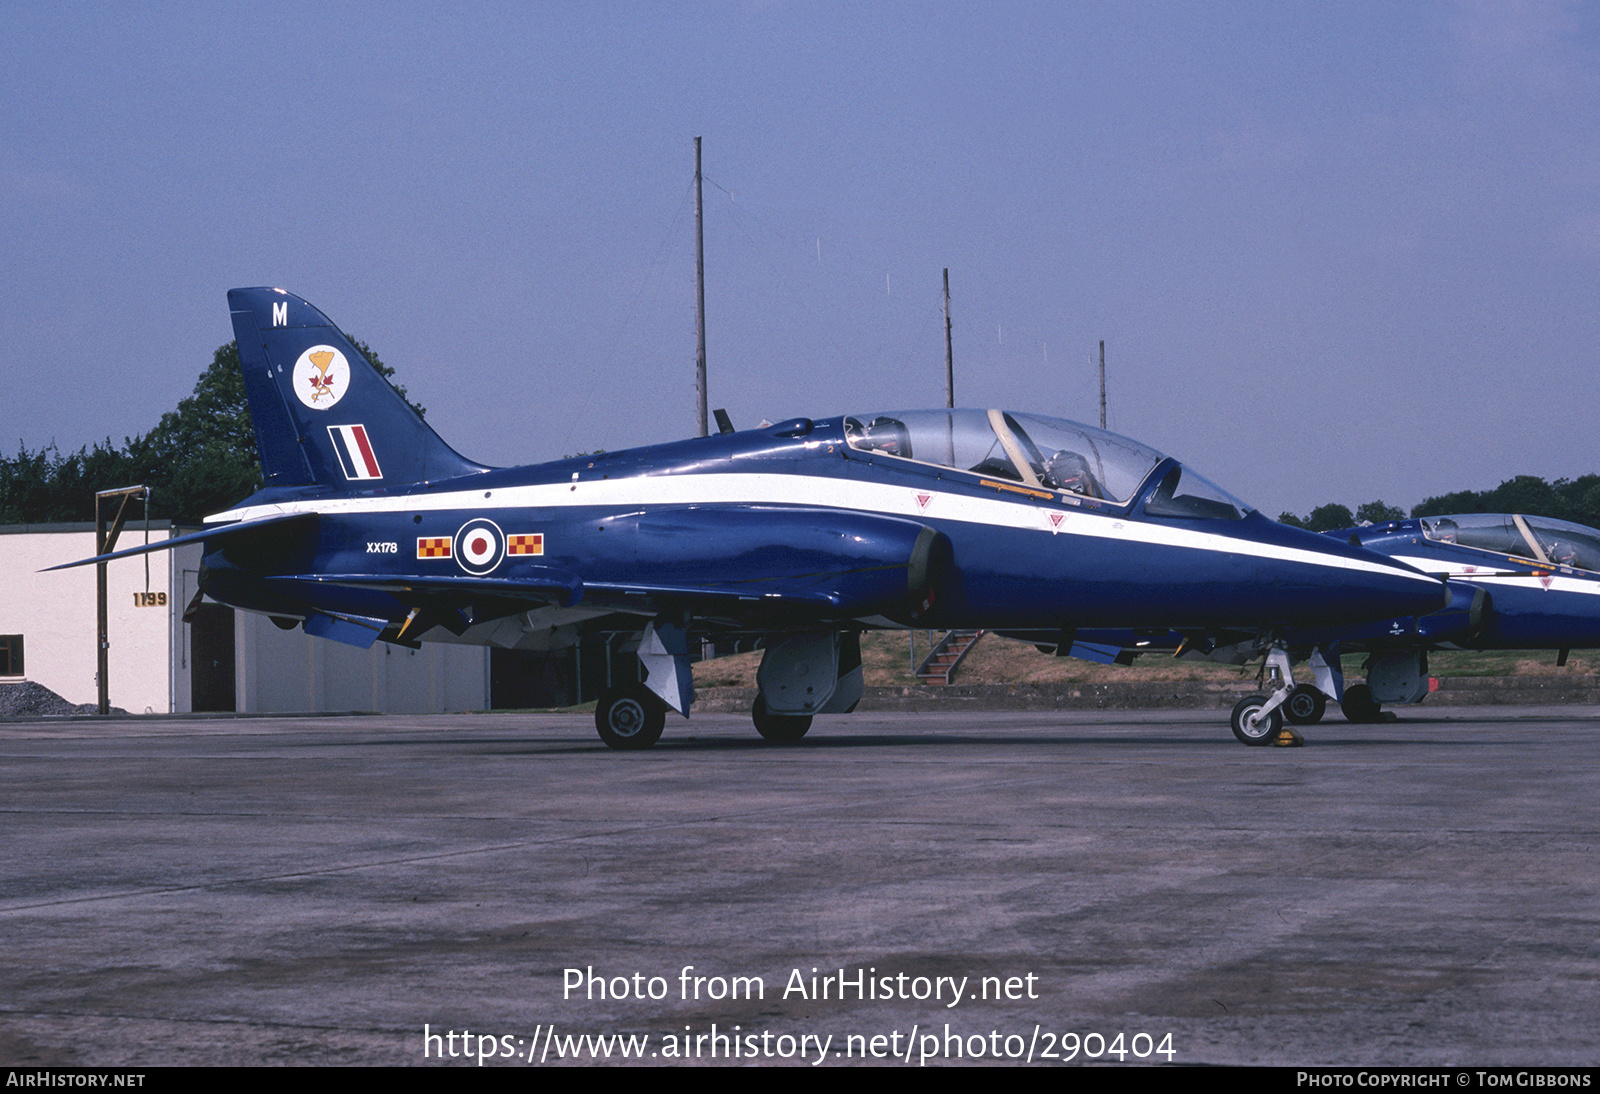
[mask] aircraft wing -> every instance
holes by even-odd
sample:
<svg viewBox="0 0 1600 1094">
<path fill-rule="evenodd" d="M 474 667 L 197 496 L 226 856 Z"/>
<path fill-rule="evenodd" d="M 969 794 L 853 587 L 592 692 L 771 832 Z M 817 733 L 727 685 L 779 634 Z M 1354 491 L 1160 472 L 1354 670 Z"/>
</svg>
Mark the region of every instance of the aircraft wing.
<svg viewBox="0 0 1600 1094">
<path fill-rule="evenodd" d="M 584 585 L 575 573 L 552 567 L 531 567 L 514 578 L 496 579 L 464 576 L 416 577 L 390 574 L 334 573 L 311 573 L 283 575 L 269 579 L 275 582 L 304 582 L 389 592 L 403 601 L 411 594 L 435 598 L 454 598 L 464 600 L 486 597 L 525 601 L 531 604 L 554 604 L 564 607 L 572 606 L 582 597 Z"/>
<path fill-rule="evenodd" d="M 402 641 L 411 641 L 438 625 L 460 637 L 469 627 L 526 612 L 540 612 L 540 623 L 562 624 L 616 614 L 644 619 L 690 617 L 707 629 L 761 631 L 826 626 L 881 614 L 911 620 L 949 570 L 949 540 L 920 522 L 879 515 L 793 508 L 691 507 L 620 514 L 593 525 L 592 541 L 566 555 L 504 560 L 493 573 L 480 576 L 420 568 L 310 567 L 263 575 L 254 579 L 283 603 L 285 617 L 310 612 L 361 621 L 363 641 L 392 620 Z M 363 554 L 349 551 L 338 560 L 360 564 Z"/>
<path fill-rule="evenodd" d="M 172 549 L 185 544 L 211 542 L 244 535 L 253 535 L 268 527 L 281 527 L 293 524 L 314 525 L 319 518 L 315 512 L 290 512 L 210 527 L 197 532 L 169 538 L 123 550 L 48 567 L 38 572 L 47 572 L 107 562 L 123 558 Z"/>
<path fill-rule="evenodd" d="M 1348 653 L 1404 647 L 1425 647 L 1466 640 L 1481 631 L 1490 608 L 1490 598 L 1483 589 L 1458 582 L 1448 586 L 1452 599 L 1447 607 L 1425 616 L 1398 617 L 1383 621 L 1316 628 L 1287 628 L 1278 636 L 1290 649 L 1339 648 Z M 1101 663 L 1131 664 L 1138 655 L 1159 653 L 1197 658 L 1227 664 L 1244 664 L 1262 651 L 1262 635 L 1220 630 L 1190 636 L 1173 629 L 1163 633 L 1148 631 L 1086 629 L 1052 637 L 1047 632 L 1000 632 L 1003 636 L 1028 641 L 1061 655 Z"/>
<path fill-rule="evenodd" d="M 651 583 L 583 582 L 575 573 L 542 566 L 535 572 L 519 574 L 516 578 L 439 577 L 419 578 L 393 575 L 349 573 L 330 574 L 314 573 L 281 575 L 267 580 L 274 582 L 303 582 L 389 592 L 403 601 L 415 597 L 459 599 L 463 601 L 491 598 L 571 608 L 582 602 L 637 614 L 653 614 L 668 605 L 692 606 L 702 612 L 735 612 L 743 605 L 762 605 L 764 614 L 783 609 L 848 619 L 853 609 L 870 610 L 870 604 L 837 589 L 793 590 L 784 591 Z M 787 575 L 774 581 L 793 580 Z"/>
</svg>

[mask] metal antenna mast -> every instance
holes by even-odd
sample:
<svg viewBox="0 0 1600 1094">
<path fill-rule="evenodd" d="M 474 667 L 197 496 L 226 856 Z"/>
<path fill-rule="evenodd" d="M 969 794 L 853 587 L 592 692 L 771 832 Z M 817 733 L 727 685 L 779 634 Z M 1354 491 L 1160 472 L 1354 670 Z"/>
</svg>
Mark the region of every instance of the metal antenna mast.
<svg viewBox="0 0 1600 1094">
<path fill-rule="evenodd" d="M 702 184 L 701 157 L 701 136 L 694 137 L 695 158 L 696 275 L 697 279 L 697 352 L 696 387 L 698 423 L 698 435 L 704 437 L 708 435 L 704 272 Z"/>
<path fill-rule="evenodd" d="M 948 267 L 943 270 L 943 286 L 946 346 L 946 404 L 949 409 L 954 409 L 953 378 L 953 354 Z"/>
<path fill-rule="evenodd" d="M 1107 426 L 1105 352 L 1105 340 L 1100 340 L 1099 345 L 1100 355 L 1099 368 L 1100 390 L 1100 427 L 1104 430 Z"/>
<path fill-rule="evenodd" d="M 129 501 L 138 496 L 144 501 L 148 528 L 149 488 L 144 485 L 114 490 L 102 491 L 95 493 L 96 541 L 96 555 L 105 555 L 112 552 L 127 520 Z M 101 562 L 96 565 L 97 575 L 97 663 L 98 713 L 105 716 L 110 713 L 109 691 L 108 563 Z M 103 503 L 120 498 L 113 520 L 108 524 Z"/>
</svg>

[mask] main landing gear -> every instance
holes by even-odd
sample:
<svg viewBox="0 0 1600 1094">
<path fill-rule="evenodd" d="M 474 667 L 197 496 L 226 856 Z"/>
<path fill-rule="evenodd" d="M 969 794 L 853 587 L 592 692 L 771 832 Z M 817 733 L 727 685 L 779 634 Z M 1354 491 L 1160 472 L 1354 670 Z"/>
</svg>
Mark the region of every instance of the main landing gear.
<svg viewBox="0 0 1600 1094">
<path fill-rule="evenodd" d="M 1364 683 L 1347 686 L 1344 690 L 1341 708 L 1347 721 L 1358 724 L 1368 724 L 1381 721 L 1384 717 L 1380 703 L 1375 699 L 1372 688 Z"/>
<path fill-rule="evenodd" d="M 820 631 L 783 636 L 768 642 L 757 676 L 759 691 L 751 712 L 753 726 L 764 740 L 777 744 L 793 744 L 802 740 L 810 729 L 814 714 L 848 713 L 864 694 L 858 633 Z M 639 657 L 646 681 L 626 683 L 603 690 L 595 707 L 595 725 L 603 743 L 615 750 L 643 750 L 652 747 L 663 734 L 668 709 L 687 715 L 694 694 L 684 627 L 657 620 L 645 629 L 639 642 Z"/>
<path fill-rule="evenodd" d="M 1319 688 L 1309 684 L 1299 684 L 1292 689 L 1283 707 L 1288 721 L 1297 725 L 1314 725 L 1321 721 L 1326 711 L 1327 698 Z"/>
<path fill-rule="evenodd" d="M 1287 743 L 1283 738 L 1292 734 L 1293 743 L 1303 743 L 1292 727 L 1279 736 L 1279 729 L 1285 720 L 1293 726 L 1317 724 L 1324 717 L 1330 696 L 1336 694 L 1345 720 L 1358 725 L 1394 720 L 1394 715 L 1383 710 L 1384 703 L 1419 703 L 1427 696 L 1430 686 L 1426 651 L 1400 649 L 1372 653 L 1364 664 L 1367 682 L 1340 687 L 1337 653 L 1330 656 L 1322 649 L 1313 649 L 1308 659 L 1315 683 L 1293 684 L 1287 650 L 1276 644 L 1268 652 L 1262 676 L 1270 676 L 1277 686 L 1270 696 L 1248 696 L 1234 708 L 1231 723 L 1234 734 L 1243 744 L 1258 745 Z"/>
<path fill-rule="evenodd" d="M 595 722 L 600 737 L 608 747 L 618 750 L 643 750 L 652 747 L 663 734 L 667 705 L 641 683 L 634 683 L 603 691 L 595 708 Z"/>
<path fill-rule="evenodd" d="M 789 744 L 801 740 L 809 730 L 813 718 L 809 715 L 781 715 L 768 713 L 765 696 L 758 694 L 752 709 L 752 720 L 760 736 L 767 741 L 779 744 Z"/>
</svg>

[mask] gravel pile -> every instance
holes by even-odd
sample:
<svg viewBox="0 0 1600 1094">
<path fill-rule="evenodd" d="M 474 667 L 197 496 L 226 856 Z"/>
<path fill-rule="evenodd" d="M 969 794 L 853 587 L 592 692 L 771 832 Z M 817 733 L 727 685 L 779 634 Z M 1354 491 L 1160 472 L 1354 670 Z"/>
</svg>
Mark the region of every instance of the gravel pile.
<svg viewBox="0 0 1600 1094">
<path fill-rule="evenodd" d="M 44 686 L 32 681 L 24 681 L 16 683 L 0 684 L 0 717 L 31 717 L 53 715 L 88 714 L 97 713 L 97 704 L 74 705 Z M 117 709 L 116 713 L 126 713 Z"/>
</svg>

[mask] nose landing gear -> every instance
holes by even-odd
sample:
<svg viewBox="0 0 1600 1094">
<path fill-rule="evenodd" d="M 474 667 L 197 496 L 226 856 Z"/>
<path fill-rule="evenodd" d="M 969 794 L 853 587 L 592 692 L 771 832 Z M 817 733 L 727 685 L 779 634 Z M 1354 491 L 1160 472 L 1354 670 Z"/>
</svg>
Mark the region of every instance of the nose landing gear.
<svg viewBox="0 0 1600 1094">
<path fill-rule="evenodd" d="M 1240 700 L 1233 709 L 1231 717 L 1232 732 L 1240 742 L 1252 746 L 1275 744 L 1281 746 L 1303 746 L 1304 740 L 1298 732 L 1284 726 L 1285 707 L 1289 709 L 1291 722 L 1295 720 L 1293 707 L 1288 706 L 1300 690 L 1294 685 L 1288 649 L 1280 642 L 1274 642 L 1267 652 L 1262 674 L 1271 676 L 1277 685 L 1270 696 L 1254 695 Z"/>
</svg>

